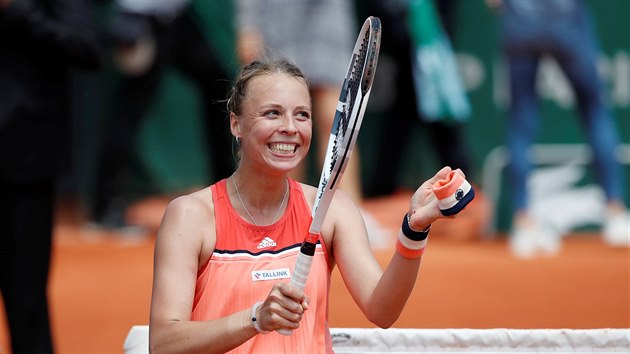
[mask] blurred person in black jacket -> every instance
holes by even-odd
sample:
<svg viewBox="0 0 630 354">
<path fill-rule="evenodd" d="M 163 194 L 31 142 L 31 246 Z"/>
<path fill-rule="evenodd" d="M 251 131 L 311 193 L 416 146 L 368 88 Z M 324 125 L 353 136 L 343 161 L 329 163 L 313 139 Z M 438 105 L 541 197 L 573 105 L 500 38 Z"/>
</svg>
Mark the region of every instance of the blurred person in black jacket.
<svg viewBox="0 0 630 354">
<path fill-rule="evenodd" d="M 392 194 L 401 184 L 401 165 L 407 149 L 412 141 L 411 136 L 418 127 L 426 132 L 430 144 L 433 148 L 439 165 L 462 169 L 470 175 L 474 175 L 474 168 L 467 144 L 464 122 L 455 120 L 429 119 L 419 113 L 417 96 L 412 63 L 415 56 L 412 37 L 407 21 L 409 1 L 387 1 L 371 0 L 366 3 L 370 13 L 381 19 L 383 29 L 381 50 L 395 62 L 394 100 L 388 110 L 392 117 L 396 117 L 396 124 L 388 120 L 382 120 L 379 131 L 383 133 L 378 144 L 383 147 L 377 151 L 374 165 L 378 166 L 374 171 L 371 182 L 366 189 L 366 196 L 375 197 Z M 449 39 L 453 38 L 456 26 L 455 19 L 457 0 L 434 1 L 440 20 Z"/>
<path fill-rule="evenodd" d="M 140 131 L 141 124 L 158 95 L 158 90 L 168 69 L 176 69 L 191 81 L 200 94 L 203 107 L 203 126 L 208 155 L 212 156 L 210 169 L 215 181 L 227 177 L 234 171 L 235 165 L 231 149 L 231 136 L 229 132 L 223 103 L 230 79 L 221 62 L 217 51 L 199 26 L 201 20 L 191 0 L 149 1 L 115 0 L 109 33 L 115 62 L 120 70 L 121 80 L 117 90 L 112 114 L 108 116 L 104 126 L 98 157 L 94 195 L 89 205 L 90 226 L 123 233 L 130 237 L 133 233 L 143 235 L 143 228 L 127 223 L 125 212 L 130 201 L 123 186 L 130 182 L 127 174 L 135 142 Z"/>
<path fill-rule="evenodd" d="M 96 69 L 100 64 L 98 45 L 85 0 L 0 0 L 0 259 L 0 288 L 6 311 L 13 354 L 53 353 L 48 307 L 47 290 L 51 254 L 55 184 L 63 143 L 69 139 L 69 73 L 73 68 Z"/>
</svg>

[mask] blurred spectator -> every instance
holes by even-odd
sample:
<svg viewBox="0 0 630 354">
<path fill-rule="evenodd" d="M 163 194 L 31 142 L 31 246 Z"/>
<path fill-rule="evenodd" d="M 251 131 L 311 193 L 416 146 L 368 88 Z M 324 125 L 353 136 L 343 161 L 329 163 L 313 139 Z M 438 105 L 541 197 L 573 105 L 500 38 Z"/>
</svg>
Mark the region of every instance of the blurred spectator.
<svg viewBox="0 0 630 354">
<path fill-rule="evenodd" d="M 342 82 L 345 76 L 358 31 L 354 3 L 349 0 L 326 0 L 322 1 L 300 0 L 287 1 L 283 0 L 267 0 L 261 1 L 237 0 L 237 54 L 241 63 L 246 64 L 261 56 L 273 57 L 280 56 L 288 58 L 304 71 L 309 83 L 313 100 L 313 117 L 317 175 L 323 162 L 338 101 Z M 345 171 L 340 187 L 359 203 L 363 200 L 362 186 L 360 174 L 360 154 L 357 147 Z M 362 210 L 372 244 L 376 245 L 386 236 L 376 220 L 364 210 Z M 301 167 L 292 177 L 299 181 L 305 182 L 308 177 L 306 165 Z"/>
<path fill-rule="evenodd" d="M 554 254 L 560 249 L 561 235 L 555 230 L 535 219 L 528 209 L 528 200 L 526 182 L 532 167 L 526 153 L 535 139 L 539 122 L 538 99 L 535 91 L 537 69 L 543 56 L 552 56 L 562 69 L 572 86 L 576 95 L 579 115 L 593 153 L 596 176 L 604 191 L 607 201 L 603 232 L 604 239 L 609 245 L 627 247 L 630 243 L 630 219 L 623 200 L 624 190 L 623 170 L 614 156 L 614 152 L 620 141 L 611 113 L 605 103 L 604 92 L 596 67 L 598 46 L 591 16 L 583 0 L 487 0 L 488 4 L 500 12 L 501 43 L 509 72 L 511 104 L 509 114 L 507 141 L 511 156 L 509 169 L 512 179 L 510 187 L 514 212 L 510 237 L 510 247 L 515 256 L 525 258 L 534 257 L 541 253 Z"/>
<path fill-rule="evenodd" d="M 465 171 L 470 181 L 474 181 L 475 169 L 467 142 L 466 125 L 471 116 L 471 108 L 458 69 L 450 43 L 456 31 L 456 16 L 458 0 L 426 1 L 422 0 L 388 1 L 371 0 L 367 4 L 367 12 L 380 18 L 383 26 L 381 48 L 382 57 L 393 61 L 392 95 L 393 99 L 383 114 L 387 117 L 378 121 L 378 145 L 373 162 L 375 167 L 371 175 L 372 179 L 366 185 L 366 196 L 373 197 L 388 195 L 403 187 L 404 159 L 413 141 L 413 134 L 420 130 L 428 140 L 430 149 L 412 163 L 421 164 L 436 155 L 439 166 L 447 165 Z M 433 227 L 434 234 L 460 240 L 480 238 L 487 231 L 491 220 L 491 205 L 480 189 L 476 188 L 477 197 L 454 223 L 439 223 Z M 377 73 L 376 90 L 381 85 Z"/>
<path fill-rule="evenodd" d="M 63 152 L 63 142 L 68 141 L 69 107 L 70 98 L 69 75 L 72 68 L 97 69 L 100 63 L 96 34 L 86 2 L 82 0 L 0 0 L 0 132 L 0 287 L 6 311 L 13 353 L 53 353 L 48 306 L 47 291 L 51 251 L 56 177 L 60 167 L 58 163 Z"/>
<path fill-rule="evenodd" d="M 377 152 L 373 182 L 367 192 L 371 196 L 386 195 L 395 191 L 400 185 L 401 163 L 411 140 L 412 133 L 419 128 L 427 132 L 428 137 L 440 164 L 460 169 L 471 175 L 472 165 L 466 144 L 464 126 L 467 114 L 456 119 L 446 116 L 435 116 L 429 117 L 421 113 L 419 98 L 414 80 L 413 61 L 417 60 L 410 25 L 408 21 L 410 1 L 388 2 L 373 0 L 369 3 L 371 12 L 382 19 L 383 28 L 382 50 L 391 56 L 395 63 L 395 100 L 392 105 L 391 111 L 387 113 L 396 119 L 395 125 L 389 120 L 382 120 L 380 148 Z M 444 21 L 447 35 L 451 36 L 454 31 L 454 19 L 455 1 L 445 0 L 436 3 L 440 16 L 436 21 Z"/>
<path fill-rule="evenodd" d="M 125 217 L 125 212 L 129 203 L 123 187 L 127 181 L 126 172 L 140 125 L 155 98 L 164 74 L 168 68 L 176 68 L 194 83 L 200 92 L 204 107 L 205 140 L 208 145 L 208 152 L 212 158 L 211 172 L 214 179 L 218 180 L 229 176 L 234 170 L 230 136 L 222 103 L 229 83 L 229 76 L 220 63 L 218 53 L 198 26 L 199 18 L 190 0 L 153 1 L 117 0 L 110 27 L 114 50 L 114 58 L 120 69 L 122 76 L 112 115 L 106 121 L 97 167 L 95 192 L 91 204 L 90 217 L 96 226 L 121 232 L 139 230 L 137 226 L 129 225 Z"/>
</svg>

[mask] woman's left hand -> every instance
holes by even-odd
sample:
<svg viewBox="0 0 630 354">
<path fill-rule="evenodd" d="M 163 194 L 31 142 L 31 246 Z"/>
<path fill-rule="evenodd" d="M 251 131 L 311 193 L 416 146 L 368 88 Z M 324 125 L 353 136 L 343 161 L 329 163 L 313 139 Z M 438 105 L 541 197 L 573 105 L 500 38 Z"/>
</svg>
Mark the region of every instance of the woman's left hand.
<svg viewBox="0 0 630 354">
<path fill-rule="evenodd" d="M 409 226 L 415 231 L 422 231 L 428 228 L 436 220 L 444 217 L 438 205 L 436 196 L 433 191 L 432 186 L 438 181 L 447 177 L 447 175 L 453 170 L 447 166 L 438 171 L 432 178 L 424 182 L 415 192 L 411 198 L 409 214 Z"/>
</svg>

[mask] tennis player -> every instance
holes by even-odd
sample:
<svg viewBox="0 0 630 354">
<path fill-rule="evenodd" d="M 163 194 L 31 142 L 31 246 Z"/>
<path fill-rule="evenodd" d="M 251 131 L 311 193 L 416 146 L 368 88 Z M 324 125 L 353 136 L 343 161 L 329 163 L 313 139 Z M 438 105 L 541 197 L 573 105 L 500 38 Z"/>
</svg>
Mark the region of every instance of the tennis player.
<svg viewBox="0 0 630 354">
<path fill-rule="evenodd" d="M 409 210 L 401 211 L 402 224 L 394 254 L 384 271 L 372 254 L 365 225 L 357 206 L 342 190 L 335 194 L 323 226 L 306 287 L 303 292 L 289 285 L 292 268 L 311 221 L 311 209 L 318 189 L 291 179 L 287 176 L 307 156 L 312 138 L 312 107 L 307 80 L 299 69 L 286 60 L 256 61 L 240 70 L 227 100 L 231 131 L 237 144 L 239 164 L 233 175 L 206 188 L 175 199 L 167 206 L 156 242 L 149 344 L 152 353 L 225 353 L 280 352 L 332 353 L 332 343 L 327 321 L 329 290 L 332 269 L 337 266 L 350 293 L 366 317 L 378 327 L 388 328 L 398 319 L 415 284 L 430 225 L 444 216 L 432 189 L 435 183 L 446 178 L 453 171 L 446 166 L 418 188 L 411 198 Z M 281 329 L 294 331 L 289 337 L 276 333 Z"/>
</svg>

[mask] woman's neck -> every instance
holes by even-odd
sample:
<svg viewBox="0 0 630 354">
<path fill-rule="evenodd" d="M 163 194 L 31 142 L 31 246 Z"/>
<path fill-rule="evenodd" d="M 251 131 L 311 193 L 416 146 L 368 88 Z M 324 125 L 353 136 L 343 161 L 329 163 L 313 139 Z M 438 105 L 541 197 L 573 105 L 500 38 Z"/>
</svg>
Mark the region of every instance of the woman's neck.
<svg viewBox="0 0 630 354">
<path fill-rule="evenodd" d="M 289 189 L 289 185 L 287 176 L 269 177 L 247 174 L 238 169 L 232 176 L 228 178 L 227 185 L 228 191 L 232 204 L 239 213 L 246 219 L 258 225 L 265 225 L 270 224 L 276 221 L 282 213 L 288 200 Z"/>
</svg>

